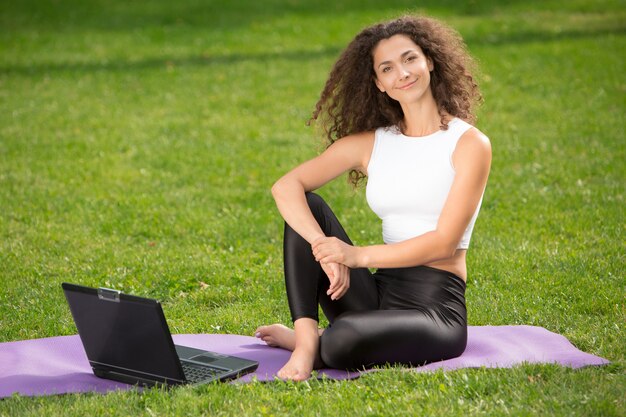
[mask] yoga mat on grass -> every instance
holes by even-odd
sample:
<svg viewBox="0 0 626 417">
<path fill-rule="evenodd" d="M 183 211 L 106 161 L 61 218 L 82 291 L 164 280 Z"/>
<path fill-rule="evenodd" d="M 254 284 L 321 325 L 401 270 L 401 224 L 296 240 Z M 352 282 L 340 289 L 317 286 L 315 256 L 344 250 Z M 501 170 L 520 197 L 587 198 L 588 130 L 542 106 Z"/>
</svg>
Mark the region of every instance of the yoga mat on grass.
<svg viewBox="0 0 626 417">
<path fill-rule="evenodd" d="M 79 338 L 75 335 L 0 343 L 0 398 L 10 396 L 15 393 L 28 396 L 86 392 L 105 392 L 130 389 L 130 385 L 99 378 L 93 375 Z M 524 363 L 554 363 L 574 368 L 586 366 L 608 364 L 607 360 L 578 350 L 564 337 L 540 327 L 528 326 L 469 326 L 468 331 L 468 342 L 466 350 L 460 357 L 433 363 L 412 369 L 416 371 L 448 370 L 477 367 L 510 367 Z M 173 335 L 174 343 L 236 356 L 259 361 L 259 367 L 255 372 L 239 378 L 236 382 L 261 381 L 271 381 L 291 354 L 286 350 L 270 347 L 255 337 L 235 335 L 213 334 Z M 329 369 L 318 370 L 318 378 L 345 379 L 358 377 L 363 373 Z"/>
</svg>

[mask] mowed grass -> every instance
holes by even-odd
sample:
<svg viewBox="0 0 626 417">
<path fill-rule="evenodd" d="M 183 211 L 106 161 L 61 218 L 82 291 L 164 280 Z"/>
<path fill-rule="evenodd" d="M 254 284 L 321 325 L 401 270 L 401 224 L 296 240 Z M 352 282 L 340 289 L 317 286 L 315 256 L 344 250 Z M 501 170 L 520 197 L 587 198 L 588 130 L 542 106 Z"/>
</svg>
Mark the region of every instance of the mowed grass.
<svg viewBox="0 0 626 417">
<path fill-rule="evenodd" d="M 478 369 L 419 374 L 392 367 L 348 382 L 217 384 L 196 388 L 34 398 L 16 396 L 0 401 L 0 415 L 443 415 L 625 415 L 625 363 L 624 191 L 626 5 L 620 1 L 525 2 L 375 1 L 245 1 L 121 2 L 59 0 L 4 2 L 0 10 L 0 342 L 72 334 L 76 331 L 59 285 L 62 281 L 109 287 L 162 300 L 172 333 L 221 333 L 252 334 L 258 324 L 290 321 L 284 290 L 281 254 L 282 223 L 269 193 L 270 185 L 285 171 L 322 150 L 318 131 L 305 125 L 332 63 L 346 43 L 364 26 L 412 10 L 442 18 L 460 31 L 480 65 L 479 81 L 485 98 L 477 126 L 491 138 L 494 157 L 491 176 L 470 249 L 467 298 L 470 325 L 529 324 L 563 334 L 580 349 L 610 359 L 610 366 L 573 370 L 552 365 L 527 365 L 512 369 Z M 367 207 L 362 189 L 354 191 L 342 179 L 321 189 L 357 244 L 380 243 L 380 225 Z"/>
</svg>

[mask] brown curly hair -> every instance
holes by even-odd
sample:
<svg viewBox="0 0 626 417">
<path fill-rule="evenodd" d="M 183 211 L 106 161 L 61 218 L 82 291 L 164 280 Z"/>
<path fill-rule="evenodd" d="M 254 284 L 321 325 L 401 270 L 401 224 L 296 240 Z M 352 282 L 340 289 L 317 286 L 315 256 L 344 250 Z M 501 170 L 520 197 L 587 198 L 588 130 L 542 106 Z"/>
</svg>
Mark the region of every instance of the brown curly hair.
<svg viewBox="0 0 626 417">
<path fill-rule="evenodd" d="M 475 122 L 474 107 L 482 99 L 478 87 L 472 75 L 475 65 L 460 35 L 453 29 L 434 19 L 421 16 L 404 16 L 393 20 L 373 25 L 362 30 L 343 51 L 333 67 L 310 120 L 308 124 L 315 121 L 322 126 L 329 146 L 339 138 L 352 134 L 394 125 L 402 128 L 404 115 L 399 103 L 377 89 L 374 82 L 373 52 L 379 42 L 398 34 L 406 35 L 413 40 L 434 63 L 434 69 L 431 73 L 431 89 L 441 117 L 441 129 L 447 129 L 447 124 L 444 119 L 445 113 L 465 120 L 471 123 Z M 362 173 L 352 170 L 348 179 L 355 185 L 366 176 Z"/>
</svg>

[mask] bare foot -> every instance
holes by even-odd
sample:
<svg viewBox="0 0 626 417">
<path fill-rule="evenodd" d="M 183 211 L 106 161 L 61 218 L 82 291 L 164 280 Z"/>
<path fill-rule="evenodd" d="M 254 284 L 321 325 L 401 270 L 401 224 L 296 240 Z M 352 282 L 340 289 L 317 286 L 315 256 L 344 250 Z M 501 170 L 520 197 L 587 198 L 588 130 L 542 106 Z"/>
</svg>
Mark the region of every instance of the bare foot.
<svg viewBox="0 0 626 417">
<path fill-rule="evenodd" d="M 295 331 L 281 324 L 273 324 L 266 326 L 261 326 L 256 329 L 255 336 L 261 339 L 268 345 L 274 347 L 278 347 L 292 351 L 294 352 L 296 340 Z"/>
<path fill-rule="evenodd" d="M 296 340 L 295 331 L 281 324 L 271 324 L 273 325 L 262 326 L 258 327 L 255 332 L 255 336 L 261 339 L 268 345 L 274 347 L 278 347 L 289 350 L 293 352 L 295 348 L 295 344 Z M 318 329 L 318 334 L 320 337 L 325 329 Z"/>
<path fill-rule="evenodd" d="M 276 324 L 265 326 L 260 326 L 256 331 L 256 336 L 271 346 L 284 348 L 293 352 L 287 363 L 279 370 L 277 375 L 282 379 L 301 381 L 308 379 L 311 375 L 313 369 L 321 368 L 323 364 L 320 357 L 319 350 L 319 339 L 324 329 L 317 329 L 317 322 L 311 319 L 304 318 L 294 322 L 295 331 L 281 324 Z"/>
<path fill-rule="evenodd" d="M 301 348 L 294 350 L 288 362 L 279 370 L 277 374 L 279 378 L 288 380 L 299 381 L 303 381 L 309 378 L 315 366 L 316 360 L 316 356 L 319 356 L 316 349 L 312 352 L 310 352 L 306 349 Z"/>
</svg>

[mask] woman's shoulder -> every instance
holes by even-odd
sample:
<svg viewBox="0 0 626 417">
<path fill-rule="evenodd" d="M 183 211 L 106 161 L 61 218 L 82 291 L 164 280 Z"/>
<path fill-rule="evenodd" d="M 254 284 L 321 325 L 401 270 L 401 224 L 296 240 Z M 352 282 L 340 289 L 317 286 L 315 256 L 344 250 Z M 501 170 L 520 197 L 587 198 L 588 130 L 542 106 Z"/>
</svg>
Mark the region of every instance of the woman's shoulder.
<svg viewBox="0 0 626 417">
<path fill-rule="evenodd" d="M 335 141 L 332 146 L 353 147 L 371 147 L 375 139 L 376 131 L 372 130 L 373 131 L 367 131 L 351 134 L 341 138 Z"/>
<path fill-rule="evenodd" d="M 491 159 L 491 143 L 487 135 L 474 126 L 469 124 L 469 126 L 460 137 L 457 143 L 454 151 L 453 158 L 455 161 L 454 165 L 457 165 L 457 159 L 484 160 L 487 164 Z"/>
<path fill-rule="evenodd" d="M 458 132 L 458 137 L 457 147 L 462 142 L 466 143 L 489 144 L 489 138 L 472 123 L 462 118 L 449 115 L 447 115 L 447 119 L 448 129 Z"/>
<path fill-rule="evenodd" d="M 348 135 L 336 141 L 327 149 L 335 155 L 347 160 L 354 160 L 358 162 L 356 169 L 362 172 L 366 172 L 366 168 L 375 143 L 375 131 L 366 131 Z"/>
<path fill-rule="evenodd" d="M 481 147 L 490 146 L 490 141 L 487 135 L 473 125 L 459 119 L 457 119 L 462 121 L 467 127 L 460 137 L 457 146 L 463 144 L 467 144 Z"/>
</svg>

